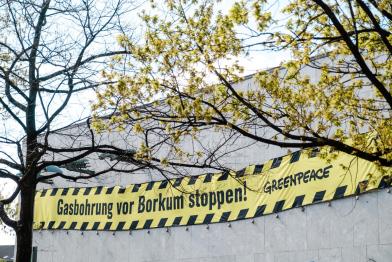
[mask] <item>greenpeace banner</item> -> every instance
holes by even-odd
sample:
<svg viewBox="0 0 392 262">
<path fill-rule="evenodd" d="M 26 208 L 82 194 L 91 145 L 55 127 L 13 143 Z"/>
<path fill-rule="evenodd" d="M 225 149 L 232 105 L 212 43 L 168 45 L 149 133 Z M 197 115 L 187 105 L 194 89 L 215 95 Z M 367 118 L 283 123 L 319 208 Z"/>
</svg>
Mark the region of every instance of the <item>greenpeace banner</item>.
<svg viewBox="0 0 392 262">
<path fill-rule="evenodd" d="M 271 160 L 263 165 L 253 165 L 239 171 L 230 173 L 211 174 L 131 185 L 124 187 L 53 188 L 37 192 L 36 196 L 34 229 L 100 230 L 130 230 L 224 222 L 252 218 L 318 202 L 324 202 L 391 185 L 391 168 L 382 171 L 372 163 L 340 152 L 337 158 L 329 162 L 318 157 L 316 152 L 299 151 L 292 154 Z"/>
</svg>

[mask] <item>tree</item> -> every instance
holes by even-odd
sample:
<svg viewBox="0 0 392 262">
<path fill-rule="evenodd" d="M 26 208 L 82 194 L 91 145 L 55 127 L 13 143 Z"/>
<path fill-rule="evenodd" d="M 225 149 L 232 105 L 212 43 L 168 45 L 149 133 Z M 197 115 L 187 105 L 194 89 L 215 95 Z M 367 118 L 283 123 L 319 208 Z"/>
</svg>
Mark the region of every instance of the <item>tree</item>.
<svg viewBox="0 0 392 262">
<path fill-rule="evenodd" d="M 200 128 L 211 126 L 223 130 L 229 130 L 258 142 L 286 148 L 309 148 L 325 146 L 377 163 L 381 166 L 392 166 L 392 69 L 392 5 L 388 0 L 373 1 L 357 0 L 335 1 L 288 1 L 275 19 L 271 13 L 274 8 L 274 1 L 236 1 L 227 12 L 219 9 L 221 2 L 212 0 L 194 1 L 178 1 L 174 0 L 157 7 L 156 12 L 142 13 L 146 28 L 144 40 L 136 44 L 125 35 L 118 38 L 119 44 L 131 53 L 132 63 L 127 65 L 120 58 L 113 63 L 125 64 L 124 70 L 106 70 L 103 75 L 110 80 L 118 80 L 117 84 L 107 86 L 100 94 L 100 100 L 96 107 L 118 112 L 112 118 L 111 124 L 124 125 L 131 122 L 143 133 L 145 121 L 154 121 L 165 128 L 166 136 L 175 141 L 184 134 L 196 134 Z M 289 51 L 292 57 L 277 68 L 257 73 L 253 76 L 254 86 L 246 90 L 237 87 L 236 83 L 242 79 L 243 68 L 237 59 L 258 50 L 265 50 L 271 52 Z M 320 75 L 316 78 L 307 74 L 309 69 Z M 110 125 L 102 125 L 101 128 L 110 128 Z"/>
<path fill-rule="evenodd" d="M 5 207 L 5 211 L 8 215 L 10 217 L 14 219 L 16 218 L 18 208 L 16 203 L 11 204 L 13 205 L 6 205 Z M 8 227 L 0 220 L 0 234 L 6 234 L 12 236 L 14 232 Z M 2 199 L 6 198 L 6 193 L 4 192 L 7 192 L 5 188 L 9 187 L 8 186 L 7 184 L 3 185 L 0 185 L 0 199 Z"/>
<path fill-rule="evenodd" d="M 0 41 L 0 114 L 2 121 L 0 132 L 0 181 L 14 182 L 16 190 L 6 196 L 0 197 L 0 220 L 15 231 L 17 242 L 16 262 L 30 261 L 32 246 L 32 237 L 34 206 L 34 198 L 38 183 L 50 183 L 51 179 L 64 179 L 75 181 L 94 178 L 107 173 L 132 172 L 149 169 L 165 175 L 175 172 L 164 169 L 160 159 L 137 159 L 134 147 L 138 146 L 139 141 L 128 132 L 116 133 L 118 141 L 121 137 L 122 142 L 118 144 L 107 138 L 111 134 L 95 132 L 91 127 L 91 122 L 88 97 L 95 97 L 95 89 L 103 85 L 113 84 L 117 81 L 105 80 L 100 75 L 100 71 L 104 69 L 110 61 L 120 55 L 129 53 L 129 50 L 116 46 L 112 41 L 117 34 L 129 34 L 134 29 L 128 24 L 136 23 L 128 17 L 141 3 L 124 0 L 102 1 L 32 1 L 0 1 L 1 18 L 0 23 L 2 37 Z M 19 197 L 19 212 L 15 219 L 9 211 L 9 208 Z M 90 170 L 87 158 L 102 162 L 101 169 Z M 185 164 L 178 162 L 178 169 Z"/>
<path fill-rule="evenodd" d="M 105 39 L 104 34 L 120 32 L 121 25 L 117 20 L 124 12 L 126 1 L 109 1 L 99 8 L 91 1 L 84 1 L 79 4 L 73 4 L 65 2 L 52 2 L 48 0 L 40 3 L 33 1 L 1 1 L 1 11 L 2 15 L 1 24 L 2 39 L 0 43 L 1 61 L 0 72 L 1 86 L 0 108 L 4 124 L 0 136 L 1 149 L 0 154 L 0 178 L 8 179 L 16 183 L 16 190 L 8 196 L 0 200 L 0 217 L 3 223 L 12 228 L 16 232 L 17 244 L 16 261 L 29 261 L 31 254 L 34 201 L 35 192 L 37 183 L 42 182 L 46 178 L 38 176 L 48 167 L 54 165 L 59 166 L 82 158 L 97 150 L 107 148 L 99 145 L 93 140 L 93 133 L 88 147 L 79 148 L 70 144 L 68 149 L 74 154 L 61 158 L 48 158 L 48 152 L 61 151 L 64 147 L 52 148 L 49 143 L 54 132 L 52 127 L 62 127 L 60 120 L 65 118 L 61 116 L 72 102 L 73 98 L 102 84 L 96 74 L 101 64 L 108 58 L 127 51 L 111 49 L 110 43 L 99 45 L 99 50 L 94 49 L 100 41 Z M 20 211 L 18 220 L 11 218 L 6 208 L 20 195 Z M 51 177 L 67 176 L 56 172 Z M 84 179 L 80 175 L 71 179 Z M 63 24 L 69 25 L 66 29 Z"/>
</svg>

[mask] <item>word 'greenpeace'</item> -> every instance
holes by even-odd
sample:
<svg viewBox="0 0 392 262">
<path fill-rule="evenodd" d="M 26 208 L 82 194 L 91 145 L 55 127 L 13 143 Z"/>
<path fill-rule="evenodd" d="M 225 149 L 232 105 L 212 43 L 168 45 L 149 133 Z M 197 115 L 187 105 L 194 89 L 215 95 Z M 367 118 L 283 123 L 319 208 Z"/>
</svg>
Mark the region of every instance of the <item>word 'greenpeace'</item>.
<svg viewBox="0 0 392 262">
<path fill-rule="evenodd" d="M 271 182 L 269 181 L 265 184 L 264 188 L 264 192 L 267 193 L 271 194 L 272 192 L 276 191 L 293 186 L 299 185 L 302 183 L 307 183 L 313 181 L 324 179 L 329 177 L 329 170 L 334 166 L 330 165 L 323 168 L 317 169 L 319 170 L 311 169 L 303 172 L 299 172 L 297 173 L 283 178 L 277 179 L 272 180 Z"/>
</svg>

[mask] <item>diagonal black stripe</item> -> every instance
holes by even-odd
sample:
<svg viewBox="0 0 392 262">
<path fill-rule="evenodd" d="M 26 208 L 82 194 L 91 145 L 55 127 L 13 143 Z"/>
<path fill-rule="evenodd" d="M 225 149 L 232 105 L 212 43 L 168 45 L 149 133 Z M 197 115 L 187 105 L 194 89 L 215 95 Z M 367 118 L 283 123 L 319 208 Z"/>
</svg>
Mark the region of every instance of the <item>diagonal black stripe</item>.
<svg viewBox="0 0 392 262">
<path fill-rule="evenodd" d="M 116 231 L 120 231 L 124 229 L 123 228 L 125 224 L 125 222 L 121 221 L 123 222 L 119 222 L 116 228 Z"/>
<path fill-rule="evenodd" d="M 250 209 L 244 209 L 240 210 L 240 211 L 237 217 L 238 220 L 243 219 L 245 218 L 249 210 Z"/>
<path fill-rule="evenodd" d="M 225 171 L 222 173 L 223 174 L 219 176 L 218 181 L 223 181 L 227 180 L 229 175 L 229 171 Z"/>
<path fill-rule="evenodd" d="M 181 178 L 176 178 L 175 182 L 174 182 L 173 186 L 176 187 L 180 186 L 183 179 L 183 177 L 179 177 Z"/>
<path fill-rule="evenodd" d="M 317 156 L 320 151 L 320 149 L 318 148 L 313 148 L 311 152 L 310 153 L 309 158 L 313 158 Z"/>
<path fill-rule="evenodd" d="M 231 213 L 230 211 L 226 212 L 223 212 L 219 221 L 220 222 L 227 222 Z"/>
<path fill-rule="evenodd" d="M 355 194 L 359 194 L 365 191 L 366 191 L 366 189 L 368 185 L 369 181 L 368 180 L 364 180 L 364 181 L 359 182 L 356 189 Z"/>
<path fill-rule="evenodd" d="M 146 191 L 151 190 L 153 187 L 155 182 L 154 181 L 150 181 L 149 183 L 148 181 L 148 184 L 146 188 Z"/>
<path fill-rule="evenodd" d="M 263 216 L 266 206 L 267 205 L 262 205 L 258 206 L 254 215 L 254 217 L 256 217 Z"/>
<path fill-rule="evenodd" d="M 108 188 L 107 189 L 106 194 L 112 194 L 112 193 L 114 189 L 114 187 L 110 187 Z"/>
<path fill-rule="evenodd" d="M 357 186 L 355 191 L 355 195 L 357 195 L 361 193 L 362 191 L 363 193 L 361 183 L 360 181 Z"/>
<path fill-rule="evenodd" d="M 212 174 L 211 173 L 207 173 L 205 176 L 203 183 L 206 183 L 211 182 L 212 178 Z"/>
<path fill-rule="evenodd" d="M 126 190 L 126 188 L 124 187 L 120 187 L 118 191 L 118 194 L 124 194 Z"/>
<path fill-rule="evenodd" d="M 58 229 L 63 229 L 66 223 L 65 221 L 61 221 L 57 228 Z"/>
<path fill-rule="evenodd" d="M 196 221 L 197 217 L 197 215 L 191 215 L 188 220 L 187 225 L 194 225 Z"/>
<path fill-rule="evenodd" d="M 76 228 L 77 222 L 72 222 L 69 228 L 70 230 L 74 230 Z"/>
<path fill-rule="evenodd" d="M 66 196 L 69 190 L 69 188 L 63 188 L 63 190 L 61 194 L 61 196 Z"/>
<path fill-rule="evenodd" d="M 204 219 L 203 224 L 207 224 L 211 223 L 212 219 L 213 219 L 214 215 L 212 212 L 211 214 L 207 214 Z"/>
<path fill-rule="evenodd" d="M 198 178 L 198 176 L 191 176 L 188 182 L 188 185 L 191 185 L 195 184 Z"/>
<path fill-rule="evenodd" d="M 391 186 L 391 177 L 387 176 L 383 176 L 378 186 L 379 189 L 386 188 Z"/>
<path fill-rule="evenodd" d="M 74 196 L 78 194 L 80 189 L 81 188 L 74 188 L 72 195 L 74 195 Z"/>
<path fill-rule="evenodd" d="M 173 226 L 175 226 L 179 225 L 182 219 L 182 217 L 176 217 L 173 222 Z"/>
<path fill-rule="evenodd" d="M 85 192 L 82 194 L 86 196 L 86 195 L 90 195 L 88 194 L 90 193 L 92 188 L 91 187 L 87 187 L 86 189 L 85 187 Z"/>
<path fill-rule="evenodd" d="M 135 220 L 134 222 L 133 220 L 130 226 L 130 230 L 135 230 L 136 229 L 139 222 L 140 221 Z"/>
<path fill-rule="evenodd" d="M 41 197 L 44 197 L 46 195 L 47 189 L 43 189 L 45 190 L 42 190 L 41 195 Z"/>
<path fill-rule="evenodd" d="M 282 161 L 282 157 L 278 157 L 278 158 L 273 159 L 272 166 L 271 164 L 271 169 L 279 167 Z"/>
<path fill-rule="evenodd" d="M 48 223 L 48 227 L 46 228 L 50 229 L 53 229 L 53 227 L 55 223 L 55 221 L 51 221 Z"/>
<path fill-rule="evenodd" d="M 253 175 L 260 174 L 262 172 L 263 168 L 264 165 L 255 165 L 253 173 Z"/>
<path fill-rule="evenodd" d="M 51 191 L 50 196 L 55 196 L 58 191 L 58 188 L 53 188 Z"/>
<path fill-rule="evenodd" d="M 245 175 L 245 170 L 247 169 L 242 169 L 236 172 L 236 177 L 241 177 Z"/>
<path fill-rule="evenodd" d="M 281 201 L 277 201 L 275 204 L 273 211 L 274 213 L 282 211 L 284 206 L 285 200 L 279 200 Z"/>
<path fill-rule="evenodd" d="M 161 218 L 158 225 L 159 228 L 165 227 L 166 223 L 168 219 L 169 218 Z"/>
<path fill-rule="evenodd" d="M 149 229 L 150 228 L 153 221 L 152 219 L 147 219 L 149 220 L 146 220 L 144 225 L 143 228 L 144 229 Z"/>
<path fill-rule="evenodd" d="M 347 185 L 343 186 L 337 188 L 333 197 L 333 199 L 336 199 L 344 197 L 344 194 L 347 188 Z"/>
<path fill-rule="evenodd" d="M 323 191 L 316 192 L 313 200 L 313 203 L 320 201 L 322 201 L 326 192 L 325 190 Z"/>
<path fill-rule="evenodd" d="M 302 206 L 302 205 L 305 195 L 300 195 L 296 197 L 293 203 L 292 208 Z"/>
<path fill-rule="evenodd" d="M 297 151 L 293 153 L 292 153 L 290 161 L 290 163 L 293 163 L 299 161 L 301 153 L 301 151 Z"/>
<path fill-rule="evenodd" d="M 139 184 L 134 184 L 134 186 L 132 190 L 132 192 L 135 192 L 133 193 L 138 192 L 139 189 L 141 185 Z"/>
<path fill-rule="evenodd" d="M 97 230 L 99 228 L 100 222 L 94 222 L 93 227 L 92 225 L 92 230 Z"/>
<path fill-rule="evenodd" d="M 106 222 L 105 227 L 104 225 L 104 230 L 110 230 L 110 228 L 112 224 L 112 222 Z"/>
<path fill-rule="evenodd" d="M 98 187 L 97 188 L 97 189 L 95 193 L 95 195 L 97 195 L 101 194 L 103 188 L 104 187 L 100 186 Z"/>
<path fill-rule="evenodd" d="M 161 182 L 159 186 L 159 189 L 163 189 L 167 187 L 168 183 L 168 180 L 165 180 L 161 181 Z"/>
<path fill-rule="evenodd" d="M 83 222 L 81 226 L 80 230 L 86 230 L 87 227 L 89 223 L 87 222 Z"/>
</svg>

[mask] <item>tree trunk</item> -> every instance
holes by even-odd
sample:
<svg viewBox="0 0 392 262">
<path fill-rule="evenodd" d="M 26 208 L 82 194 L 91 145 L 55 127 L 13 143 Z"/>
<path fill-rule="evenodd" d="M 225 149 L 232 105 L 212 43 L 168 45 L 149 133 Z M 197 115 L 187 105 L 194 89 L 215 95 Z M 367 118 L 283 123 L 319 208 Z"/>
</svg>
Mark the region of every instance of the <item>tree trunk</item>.
<svg viewBox="0 0 392 262">
<path fill-rule="evenodd" d="M 32 246 L 33 228 L 34 208 L 35 185 L 33 184 L 21 189 L 20 210 L 20 217 L 17 228 L 16 232 L 17 244 L 17 249 L 15 261 L 18 262 L 31 262 Z"/>
</svg>

